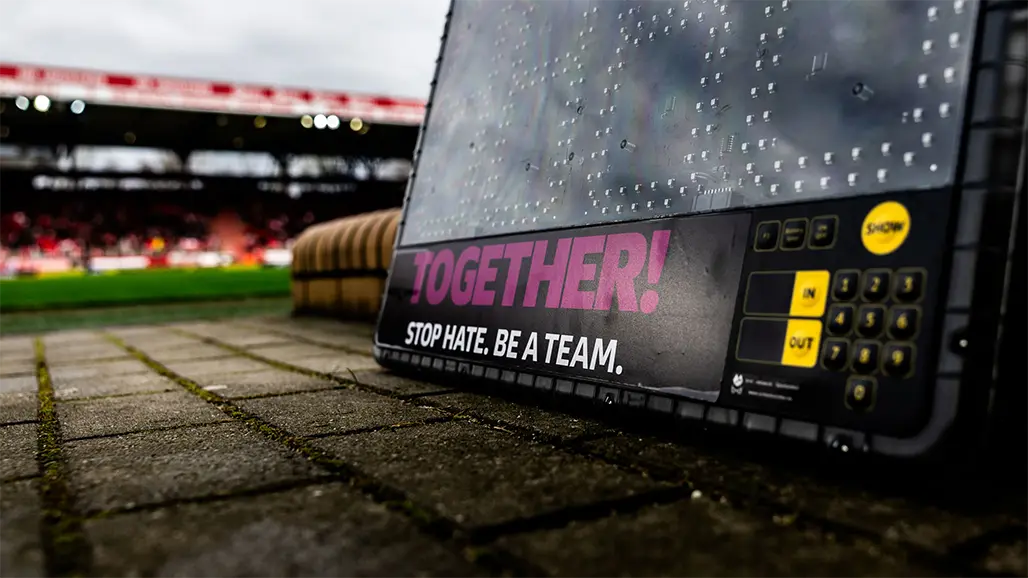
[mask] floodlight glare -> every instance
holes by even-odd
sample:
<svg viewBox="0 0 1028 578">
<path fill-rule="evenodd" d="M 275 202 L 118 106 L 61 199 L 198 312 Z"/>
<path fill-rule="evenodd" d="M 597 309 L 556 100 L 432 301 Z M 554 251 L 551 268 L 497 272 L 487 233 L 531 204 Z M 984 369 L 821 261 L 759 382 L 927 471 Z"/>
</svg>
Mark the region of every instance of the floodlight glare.
<svg viewBox="0 0 1028 578">
<path fill-rule="evenodd" d="M 49 110 L 51 103 L 50 99 L 44 95 L 37 95 L 34 100 L 33 105 L 36 110 L 40 112 L 46 112 Z"/>
<path fill-rule="evenodd" d="M 427 376 L 535 391 L 749 432 L 763 431 L 855 453 L 927 457 L 973 446 L 1004 419 L 1000 408 L 1025 390 L 1023 357 L 1005 365 L 997 343 L 1024 344 L 1024 258 L 1015 243 L 1023 225 L 1024 108 L 999 103 L 1025 103 L 1023 3 L 1007 2 L 892 0 L 886 2 L 572 1 L 495 3 L 491 0 L 453 0 L 376 333 L 376 357 L 382 364 Z M 365 124 L 355 117 L 349 127 L 360 134 Z"/>
<path fill-rule="evenodd" d="M 19 109 L 24 111 L 29 109 L 30 104 L 30 99 L 24 96 L 18 96 L 15 100 L 15 106 Z"/>
<path fill-rule="evenodd" d="M 337 130 L 340 126 L 340 122 L 339 118 L 335 115 L 329 115 L 326 120 L 327 127 L 332 130 Z"/>
<path fill-rule="evenodd" d="M 324 129 L 327 125 L 327 120 L 324 114 L 319 114 L 314 117 L 314 124 L 315 128 L 320 129 Z"/>
<path fill-rule="evenodd" d="M 69 110 L 74 114 L 80 114 L 84 111 L 85 107 L 84 101 L 80 100 L 75 100 L 69 105 Z"/>
</svg>

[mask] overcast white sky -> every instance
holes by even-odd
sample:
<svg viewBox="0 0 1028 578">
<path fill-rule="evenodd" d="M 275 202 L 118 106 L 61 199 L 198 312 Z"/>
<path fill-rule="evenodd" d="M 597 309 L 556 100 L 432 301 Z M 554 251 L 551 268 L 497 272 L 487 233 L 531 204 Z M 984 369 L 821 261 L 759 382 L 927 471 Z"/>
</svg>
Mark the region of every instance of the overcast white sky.
<svg viewBox="0 0 1028 578">
<path fill-rule="evenodd" d="M 240 81 L 411 97 L 427 98 L 449 0 L 2 0 L 0 15 L 0 61 L 97 69 L 115 72 L 146 73 L 231 81 Z"/>
</svg>

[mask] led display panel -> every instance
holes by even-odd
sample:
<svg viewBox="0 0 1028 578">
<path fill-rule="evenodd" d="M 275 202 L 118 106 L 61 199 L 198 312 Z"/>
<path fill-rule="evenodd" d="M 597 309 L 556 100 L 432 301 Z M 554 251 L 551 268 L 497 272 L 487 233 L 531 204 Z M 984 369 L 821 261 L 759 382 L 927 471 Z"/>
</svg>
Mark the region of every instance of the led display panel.
<svg viewBox="0 0 1028 578">
<path fill-rule="evenodd" d="M 1006 293 L 1008 260 L 983 262 L 984 246 L 1008 256 L 1023 188 L 1024 74 L 1012 64 L 1024 59 L 1023 10 L 1009 2 L 746 0 L 508 2 L 456 0 L 452 7 L 376 336 L 376 356 L 386 366 L 560 394 L 793 437 L 849 445 L 893 455 L 922 454 L 953 424 L 968 352 L 989 358 L 997 339 L 980 347 L 958 337 L 971 331 L 999 333 L 997 305 Z"/>
</svg>

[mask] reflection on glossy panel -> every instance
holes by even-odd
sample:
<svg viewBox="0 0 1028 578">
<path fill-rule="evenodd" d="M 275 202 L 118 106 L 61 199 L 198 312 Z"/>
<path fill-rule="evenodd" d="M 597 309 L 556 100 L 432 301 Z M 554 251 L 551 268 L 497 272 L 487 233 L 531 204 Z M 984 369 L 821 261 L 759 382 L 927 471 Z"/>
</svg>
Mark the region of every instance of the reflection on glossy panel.
<svg viewBox="0 0 1028 578">
<path fill-rule="evenodd" d="M 707 0 L 634 2 L 574 0 L 523 1 L 456 0 L 401 240 L 403 245 L 795 201 L 944 186 L 953 180 L 977 5 L 970 1 L 892 0 Z"/>
</svg>

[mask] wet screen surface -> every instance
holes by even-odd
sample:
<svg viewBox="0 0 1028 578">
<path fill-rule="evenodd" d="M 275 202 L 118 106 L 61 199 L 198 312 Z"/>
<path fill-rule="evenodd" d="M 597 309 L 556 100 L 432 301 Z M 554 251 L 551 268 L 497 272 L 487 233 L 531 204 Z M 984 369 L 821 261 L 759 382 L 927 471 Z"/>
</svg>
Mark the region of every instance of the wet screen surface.
<svg viewBox="0 0 1028 578">
<path fill-rule="evenodd" d="M 401 238 L 401 246 L 754 206 L 946 186 L 953 181 L 976 7 L 973 2 L 827 2 L 810 0 L 645 2 L 583 1 L 514 2 L 458 0 L 455 4 L 409 201 L 409 214 Z"/>
</svg>

